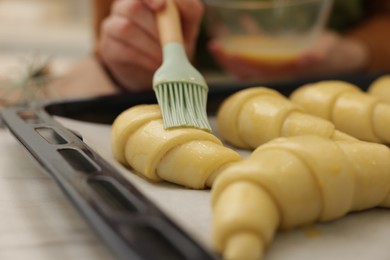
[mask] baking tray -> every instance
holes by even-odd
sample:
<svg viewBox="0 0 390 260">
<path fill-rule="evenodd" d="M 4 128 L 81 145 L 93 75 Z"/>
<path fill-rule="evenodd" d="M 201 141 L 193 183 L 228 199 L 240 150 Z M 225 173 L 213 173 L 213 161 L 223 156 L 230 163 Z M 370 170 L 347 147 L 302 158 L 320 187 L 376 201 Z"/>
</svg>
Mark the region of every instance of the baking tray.
<svg viewBox="0 0 390 260">
<path fill-rule="evenodd" d="M 117 115 L 124 110 L 134 105 L 141 104 L 152 104 L 157 102 L 154 94 L 151 90 L 147 92 L 135 93 L 130 94 L 126 93 L 115 95 L 105 96 L 89 99 L 74 100 L 54 103 L 46 105 L 44 109 L 50 114 L 90 122 L 107 124 L 111 124 Z M 295 89 L 305 84 L 322 80 L 343 80 L 354 84 L 365 91 L 369 86 L 371 82 L 380 76 L 387 74 L 387 71 L 367 74 L 346 74 L 323 77 L 319 77 L 305 78 L 297 80 L 283 80 L 275 82 L 252 82 L 248 83 L 242 82 L 225 82 L 210 84 L 208 98 L 208 115 L 214 115 L 222 101 L 228 96 L 242 89 L 257 86 L 264 86 L 275 89 L 287 96 Z"/>
<path fill-rule="evenodd" d="M 158 259 L 162 257 L 169 259 L 218 259 L 219 257 L 203 247 L 194 240 L 148 199 L 131 183 L 126 179 L 111 165 L 95 151 L 83 142 L 83 137 L 78 134 L 76 129 L 68 129 L 55 120 L 53 116 L 60 116 L 83 121 L 111 124 L 118 114 L 133 105 L 149 103 L 156 103 L 154 92 L 143 92 L 143 93 L 106 96 L 94 98 L 50 103 L 38 108 L 13 107 L 2 109 L 1 115 L 4 122 L 11 132 L 29 152 L 55 180 L 69 199 L 96 232 L 118 258 L 123 259 Z M 214 115 L 221 102 L 228 96 L 235 92 L 248 87 L 263 85 L 277 90 L 283 94 L 288 95 L 296 88 L 307 83 L 327 79 L 335 79 L 348 81 L 366 90 L 371 82 L 384 73 L 375 74 L 346 75 L 323 78 L 314 78 L 295 81 L 288 81 L 270 84 L 258 83 L 223 83 L 211 85 L 208 100 L 208 115 Z"/>
</svg>

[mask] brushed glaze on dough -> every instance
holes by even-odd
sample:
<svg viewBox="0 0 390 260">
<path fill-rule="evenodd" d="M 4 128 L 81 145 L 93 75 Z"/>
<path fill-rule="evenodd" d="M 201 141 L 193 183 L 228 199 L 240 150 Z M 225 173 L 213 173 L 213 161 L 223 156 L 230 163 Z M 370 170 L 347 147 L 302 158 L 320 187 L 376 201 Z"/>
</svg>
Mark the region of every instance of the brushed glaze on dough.
<svg viewBox="0 0 390 260">
<path fill-rule="evenodd" d="M 362 210 L 374 207 L 390 207 L 390 150 L 384 145 L 370 142 L 341 140 L 335 141 L 328 138 L 311 135 L 278 138 L 259 147 L 253 152 L 249 158 L 231 165 L 224 170 L 214 184 L 212 191 L 213 223 L 212 222 L 214 247 L 222 254 L 224 259 L 242 259 L 242 255 L 249 259 L 260 259 L 270 244 L 277 229 L 286 230 L 316 222 L 329 221 L 342 217 L 349 212 Z"/>
<path fill-rule="evenodd" d="M 368 141 L 389 144 L 390 142 L 390 105 L 382 101 L 378 98 L 363 91 L 353 84 L 342 81 L 322 81 L 302 86 L 293 92 L 290 97 L 291 101 L 299 105 L 307 112 L 333 122 L 337 129 L 364 141 Z"/>
<path fill-rule="evenodd" d="M 367 93 L 376 97 L 385 102 L 390 103 L 390 74 L 386 74 L 379 77 L 372 82 L 369 86 L 367 90 Z"/>
<path fill-rule="evenodd" d="M 254 87 L 242 90 L 230 96 L 223 102 L 218 111 L 218 130 L 223 139 L 237 147 L 245 149 L 254 149 L 263 144 L 275 138 L 309 134 L 314 134 L 336 139 L 355 139 L 337 130 L 336 131 L 334 124 L 329 121 L 304 112 L 300 107 L 293 103 L 286 97 L 275 90 L 265 87 Z"/>
<path fill-rule="evenodd" d="M 163 126 L 161 115 L 158 105 L 139 105 L 130 108 L 119 115 L 115 120 L 112 126 L 112 131 L 111 140 L 114 157 L 121 163 L 129 167 L 149 180 L 156 182 L 164 180 L 190 188 L 197 189 L 202 189 L 211 187 L 220 170 L 225 166 L 230 163 L 241 160 L 241 156 L 233 150 L 223 146 L 220 140 L 215 136 L 208 132 L 193 128 L 177 128 L 166 130 Z"/>
</svg>

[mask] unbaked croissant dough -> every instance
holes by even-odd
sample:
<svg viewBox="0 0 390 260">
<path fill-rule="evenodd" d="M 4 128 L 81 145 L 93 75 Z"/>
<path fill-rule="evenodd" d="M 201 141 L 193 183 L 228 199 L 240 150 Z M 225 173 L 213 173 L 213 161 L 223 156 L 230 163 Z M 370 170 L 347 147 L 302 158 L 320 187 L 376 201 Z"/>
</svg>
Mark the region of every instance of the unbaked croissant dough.
<svg viewBox="0 0 390 260">
<path fill-rule="evenodd" d="M 318 83 L 308 84 L 303 86 L 294 91 L 290 97 L 293 102 L 303 107 L 307 112 L 331 121 L 335 124 L 336 128 L 344 132 L 362 140 L 383 143 L 390 143 L 390 105 L 382 101 L 375 97 L 364 92 L 355 85 L 341 81 L 323 81 Z"/>
<path fill-rule="evenodd" d="M 311 135 L 275 139 L 257 148 L 248 159 L 232 164 L 223 171 L 214 184 L 212 191 L 213 223 L 213 240 L 216 249 L 223 254 L 224 259 L 260 259 L 273 238 L 275 232 L 278 228 L 284 230 L 318 221 L 330 221 L 343 216 L 351 211 L 357 211 L 378 206 L 390 207 L 390 152 L 388 148 L 381 144 L 358 141 L 335 141 L 327 138 Z"/>
<path fill-rule="evenodd" d="M 352 138 L 327 138 L 333 134 L 305 135 L 275 139 L 260 146 L 246 160 L 242 160 L 238 153 L 223 146 L 219 139 L 208 132 L 191 128 L 164 129 L 158 105 L 139 105 L 122 112 L 113 123 L 111 140 L 113 153 L 116 159 L 152 181 L 164 180 L 188 187 L 198 189 L 213 186 L 212 195 L 213 219 L 213 240 L 217 251 L 221 252 L 226 259 L 260 259 L 272 240 L 277 229 L 288 229 L 318 221 L 328 221 L 341 217 L 351 211 L 357 211 L 377 206 L 390 207 L 390 151 L 385 145 L 358 141 Z M 295 123 L 291 123 L 293 127 L 285 126 L 290 119 L 301 118 L 299 109 L 295 108 L 285 113 L 292 117 L 281 124 L 284 129 L 299 129 Z M 282 100 L 283 106 L 294 107 Z M 254 109 L 258 105 L 248 105 Z M 277 100 L 270 98 L 269 103 Z M 335 131 L 333 126 L 328 128 Z"/>
<path fill-rule="evenodd" d="M 375 80 L 371 83 L 367 90 L 368 93 L 376 97 L 385 102 L 390 103 L 390 74 L 386 74 L 386 75 L 381 76 Z"/>
<path fill-rule="evenodd" d="M 165 130 L 162 123 L 161 114 L 158 105 L 139 105 L 130 108 L 119 115 L 115 120 L 112 126 L 111 140 L 114 157 L 121 163 L 130 167 L 147 178 L 152 181 L 159 181 L 164 180 L 191 188 L 200 189 L 211 187 L 214 180 L 221 169 L 229 163 L 241 160 L 241 156 L 235 151 L 223 146 L 220 140 L 215 136 L 208 132 L 193 128 L 180 128 Z"/>
<path fill-rule="evenodd" d="M 254 87 L 239 91 L 229 97 L 223 102 L 218 111 L 217 119 L 218 125 L 218 130 L 222 138 L 237 147 L 247 149 L 251 148 L 253 149 L 275 138 L 308 134 L 314 134 L 336 139 L 353 139 L 353 138 L 335 129 L 334 124 L 329 121 L 309 114 L 304 112 L 287 98 L 275 90 L 264 87 Z"/>
</svg>

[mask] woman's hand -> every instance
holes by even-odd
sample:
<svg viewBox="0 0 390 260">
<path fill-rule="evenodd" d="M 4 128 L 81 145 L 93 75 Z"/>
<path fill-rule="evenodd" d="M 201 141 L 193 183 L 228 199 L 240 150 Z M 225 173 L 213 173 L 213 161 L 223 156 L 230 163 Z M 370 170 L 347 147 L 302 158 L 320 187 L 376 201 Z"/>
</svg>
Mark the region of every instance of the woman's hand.
<svg viewBox="0 0 390 260">
<path fill-rule="evenodd" d="M 297 57 L 296 59 L 292 59 L 285 63 L 280 63 L 268 64 L 265 62 L 257 62 L 240 57 L 240 56 L 225 52 L 217 41 L 211 41 L 209 45 L 209 49 L 221 67 L 238 78 L 244 80 L 256 80 L 267 78 L 272 78 L 284 76 L 304 76 L 323 75 L 335 73 L 342 73 L 356 71 L 364 68 L 368 61 L 368 51 L 363 44 L 351 38 L 343 37 L 333 32 L 327 31 L 322 35 L 317 43 L 311 49 Z"/>
<path fill-rule="evenodd" d="M 105 19 L 101 28 L 101 36 L 99 40 L 98 47 L 99 54 L 103 62 L 111 74 L 120 85 L 130 91 L 138 91 L 151 89 L 153 75 L 160 65 L 162 61 L 162 54 L 156 22 L 155 15 L 157 12 L 165 7 L 165 0 L 117 0 L 113 3 L 110 15 Z M 192 57 L 201 19 L 203 15 L 203 6 L 200 0 L 175 0 L 181 17 L 184 43 L 187 52 L 190 58 Z"/>
</svg>

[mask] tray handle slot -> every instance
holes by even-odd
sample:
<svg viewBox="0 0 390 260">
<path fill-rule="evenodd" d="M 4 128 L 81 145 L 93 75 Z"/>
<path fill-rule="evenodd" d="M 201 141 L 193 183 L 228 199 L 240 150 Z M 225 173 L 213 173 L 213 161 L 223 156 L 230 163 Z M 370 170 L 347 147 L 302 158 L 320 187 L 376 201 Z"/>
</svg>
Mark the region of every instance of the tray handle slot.
<svg viewBox="0 0 390 260">
<path fill-rule="evenodd" d="M 197 255 L 188 256 L 191 250 L 186 252 L 179 249 L 182 243 L 186 241 L 185 237 L 180 237 L 175 240 L 170 239 L 167 235 L 174 231 L 161 229 L 161 226 L 151 219 L 146 217 L 140 221 L 136 221 L 120 229 L 122 234 L 134 247 L 138 253 L 146 259 L 157 259 L 162 256 L 166 259 L 174 260 L 193 259 L 201 259 L 203 258 L 192 257 Z"/>
<path fill-rule="evenodd" d="M 18 111 L 17 115 L 23 120 L 27 123 L 32 124 L 37 124 L 45 122 L 33 111 L 29 110 L 21 110 L 19 111 Z"/>
<path fill-rule="evenodd" d="M 62 149 L 57 149 L 58 152 L 67 163 L 76 171 L 89 174 L 93 173 L 97 173 L 101 170 L 99 166 L 91 161 L 82 151 L 76 149 L 70 148 L 60 148 Z"/>
<path fill-rule="evenodd" d="M 120 185 L 110 178 L 101 177 L 99 178 L 92 178 L 87 181 L 88 186 L 92 189 L 93 193 L 93 197 L 97 202 L 101 202 L 97 205 L 103 206 L 105 212 L 113 213 L 112 212 L 124 214 L 135 214 L 143 210 L 141 202 L 134 196 L 128 192 L 125 191 Z"/>
<path fill-rule="evenodd" d="M 68 142 L 59 134 L 54 130 L 52 128 L 46 127 L 38 127 L 34 129 L 38 134 L 50 144 L 67 144 Z"/>
</svg>

